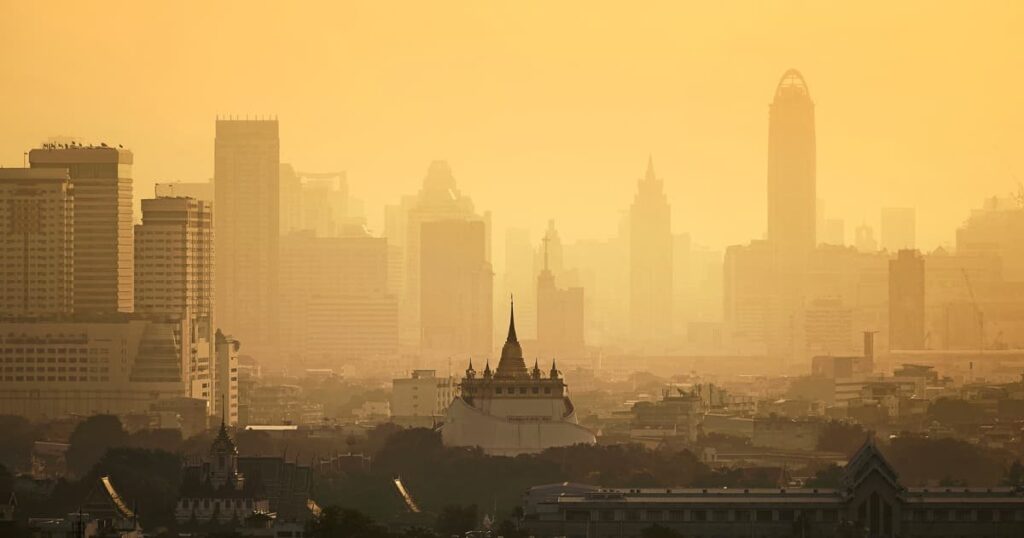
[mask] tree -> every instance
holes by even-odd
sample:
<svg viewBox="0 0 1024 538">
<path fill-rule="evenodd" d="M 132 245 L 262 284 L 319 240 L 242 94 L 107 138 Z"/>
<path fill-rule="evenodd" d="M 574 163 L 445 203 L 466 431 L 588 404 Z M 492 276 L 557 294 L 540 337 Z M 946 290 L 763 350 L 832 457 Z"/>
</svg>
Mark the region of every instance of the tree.
<svg viewBox="0 0 1024 538">
<path fill-rule="evenodd" d="M 69 446 L 66 456 L 69 471 L 74 476 L 84 476 L 109 448 L 128 446 L 129 437 L 118 418 L 112 415 L 94 415 L 79 423 L 73 431 L 69 440 Z"/>
<path fill-rule="evenodd" d="M 478 521 L 478 509 L 476 504 L 466 506 L 449 505 L 444 507 L 438 515 L 435 525 L 435 531 L 443 538 L 451 536 L 461 536 L 467 532 L 475 529 Z"/>
<path fill-rule="evenodd" d="M 1013 462 L 1007 469 L 1002 480 L 1002 485 L 1017 487 L 1024 487 L 1024 466 L 1019 459 Z"/>
<path fill-rule="evenodd" d="M 843 454 L 853 454 L 864 442 L 867 437 L 867 432 L 861 425 L 856 423 L 833 420 L 825 424 L 819 435 L 817 446 L 817 450 L 836 452 Z"/>
<path fill-rule="evenodd" d="M 25 417 L 10 415 L 0 415 L 0 432 L 3 432 L 3 441 L 0 445 L 0 463 L 13 471 L 28 470 L 31 465 L 31 454 L 34 442 L 37 438 L 37 430 Z"/>
<path fill-rule="evenodd" d="M 362 513 L 354 510 L 344 509 L 336 505 L 332 505 L 324 508 L 319 516 L 307 524 L 307 536 L 314 538 L 390 538 L 390 533 L 384 528 Z"/>
</svg>

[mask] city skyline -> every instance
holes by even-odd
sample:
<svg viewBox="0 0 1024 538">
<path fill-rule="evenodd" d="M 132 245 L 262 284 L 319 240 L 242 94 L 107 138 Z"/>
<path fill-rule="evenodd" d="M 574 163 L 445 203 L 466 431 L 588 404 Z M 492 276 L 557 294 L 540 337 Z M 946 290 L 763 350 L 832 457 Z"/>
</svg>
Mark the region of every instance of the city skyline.
<svg viewBox="0 0 1024 538">
<path fill-rule="evenodd" d="M 538 233 L 549 217 L 558 216 L 567 241 L 612 235 L 615 224 L 601 217 L 629 195 L 637 166 L 652 153 L 672 195 L 673 221 L 699 243 L 720 248 L 764 235 L 763 177 L 767 104 L 778 75 L 792 66 L 806 76 L 819 109 L 819 195 L 850 230 L 865 221 L 877 228 L 880 206 L 917 207 L 919 246 L 927 250 L 953 241 L 952 231 L 984 197 L 1014 191 L 1024 166 L 1012 150 L 1020 145 L 1021 81 L 1012 65 L 1022 37 L 1010 31 L 1022 15 L 1017 4 L 997 5 L 985 13 L 927 10 L 924 4 L 906 4 L 873 18 L 878 3 L 844 13 L 787 3 L 757 7 L 737 22 L 706 31 L 727 17 L 719 9 L 688 6 L 621 13 L 595 8 L 585 13 L 577 43 L 566 42 L 555 29 L 573 19 L 570 7 L 553 8 L 537 21 L 535 9 L 437 6 L 437 13 L 407 13 L 381 37 L 360 30 L 388 16 L 372 7 L 340 11 L 336 21 L 351 30 L 342 36 L 297 13 L 275 9 L 231 11 L 225 40 L 214 38 L 210 24 L 225 7 L 183 21 L 175 14 L 128 8 L 106 17 L 80 13 L 75 6 L 24 27 L 2 27 L 7 45 L 0 61 L 13 78 L 42 61 L 54 62 L 54 73 L 95 66 L 104 51 L 124 57 L 140 72 L 135 79 L 109 73 L 128 93 L 99 114 L 71 108 L 76 99 L 96 100 L 104 90 L 95 84 L 77 85 L 74 91 L 44 81 L 30 93 L 14 87 L 2 117 L 0 164 L 20 166 L 21 150 L 57 134 L 80 136 L 86 142 L 122 143 L 138 156 L 135 193 L 148 193 L 155 181 L 202 181 L 212 176 L 211 119 L 217 116 L 276 116 L 281 120 L 282 160 L 307 169 L 348 170 L 350 185 L 374 209 L 415 187 L 425 162 L 446 158 L 459 173 L 462 188 L 495 213 L 495 230 L 526 226 Z M 154 21 L 167 16 L 197 37 L 194 43 L 170 46 Z M 136 51 L 93 38 L 114 24 L 142 40 Z M 595 203 L 563 208 L 554 204 L 584 181 Z M 306 56 L 285 62 L 283 35 L 303 27 L 309 36 L 294 43 Z M 184 86 L 153 66 L 157 60 L 209 84 Z M 95 41 L 96 54 L 59 54 L 61 40 Z M 283 68 L 281 78 L 250 69 L 259 54 Z M 33 47 L 30 36 L 52 27 L 59 30 L 50 47 Z M 70 17 L 97 17 L 88 28 L 69 25 Z M 371 229 L 384 229 L 379 210 L 368 211 Z M 448 35 L 415 53 L 415 44 L 436 34 Z M 638 39 L 599 41 L 611 30 Z M 942 196 L 921 196 L 937 183 L 946 186 Z M 416 27 L 417 14 L 435 22 L 433 29 Z M 735 217 L 722 221 L 714 212 L 735 208 Z M 305 84 L 281 86 L 284 79 L 309 81 Z M 401 107 L 378 108 L 387 102 L 402 102 Z M 398 63 L 405 54 L 420 61 Z M 537 130 L 545 113 L 549 125 Z"/>
</svg>

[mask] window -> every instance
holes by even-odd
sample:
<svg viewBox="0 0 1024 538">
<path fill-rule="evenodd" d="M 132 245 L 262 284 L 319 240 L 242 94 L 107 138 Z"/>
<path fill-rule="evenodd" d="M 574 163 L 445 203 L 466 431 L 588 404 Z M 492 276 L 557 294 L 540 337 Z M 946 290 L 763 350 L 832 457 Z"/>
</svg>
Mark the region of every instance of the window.
<svg viewBox="0 0 1024 538">
<path fill-rule="evenodd" d="M 773 520 L 772 515 L 772 510 L 757 510 L 757 522 L 769 522 Z"/>
<path fill-rule="evenodd" d="M 694 510 L 691 512 L 693 521 L 707 521 L 707 511 L 703 510 Z"/>
<path fill-rule="evenodd" d="M 645 519 L 648 521 L 661 521 L 663 518 L 663 512 L 656 510 L 648 510 L 645 515 Z"/>
<path fill-rule="evenodd" d="M 615 510 L 602 510 L 599 515 L 600 521 L 615 521 Z"/>
</svg>

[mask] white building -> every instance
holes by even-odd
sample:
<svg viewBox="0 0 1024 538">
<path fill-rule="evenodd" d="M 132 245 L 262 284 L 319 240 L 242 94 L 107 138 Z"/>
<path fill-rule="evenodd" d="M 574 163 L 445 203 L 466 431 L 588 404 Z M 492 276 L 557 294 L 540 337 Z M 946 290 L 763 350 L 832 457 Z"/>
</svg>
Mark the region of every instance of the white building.
<svg viewBox="0 0 1024 538">
<path fill-rule="evenodd" d="M 409 378 L 394 379 L 390 407 L 392 422 L 406 427 L 432 427 L 441 422 L 456 393 L 457 385 L 452 377 L 437 377 L 435 370 L 414 370 Z"/>
</svg>

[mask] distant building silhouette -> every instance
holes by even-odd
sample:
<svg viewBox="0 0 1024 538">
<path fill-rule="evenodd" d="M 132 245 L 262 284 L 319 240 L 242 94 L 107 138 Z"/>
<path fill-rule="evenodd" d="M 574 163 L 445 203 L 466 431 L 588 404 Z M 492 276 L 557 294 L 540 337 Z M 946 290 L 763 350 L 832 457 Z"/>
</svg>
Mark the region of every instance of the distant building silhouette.
<svg viewBox="0 0 1024 538">
<path fill-rule="evenodd" d="M 1007 281 L 1024 281 L 1024 207 L 1016 200 L 993 197 L 986 200 L 981 208 L 973 210 L 967 220 L 956 232 L 956 254 L 983 254 L 996 255 L 1002 260 L 1003 274 Z"/>
<path fill-rule="evenodd" d="M 569 356 L 578 357 L 584 352 L 584 291 L 582 287 L 559 288 L 556 283 L 556 279 L 548 264 L 548 245 L 553 238 L 553 223 L 544 239 L 544 264 L 536 279 L 537 331 L 537 343 L 540 352 L 562 357 Z"/>
<path fill-rule="evenodd" d="M 844 246 L 847 244 L 846 240 L 845 221 L 841 219 L 825 219 L 825 228 L 822 234 L 821 243 L 839 246 Z"/>
<path fill-rule="evenodd" d="M 870 253 L 877 252 L 879 249 L 878 243 L 875 237 L 874 230 L 872 227 L 866 224 L 862 224 L 855 229 L 855 238 L 854 245 L 857 250 L 864 253 Z"/>
<path fill-rule="evenodd" d="M 78 146 L 74 147 L 45 147 L 29 151 L 29 161 L 32 168 L 66 169 L 71 179 L 74 195 L 74 310 L 76 314 L 98 313 L 131 312 L 134 306 L 134 284 L 132 168 L 133 156 L 130 151 L 102 146 Z"/>
<path fill-rule="evenodd" d="M 447 220 L 481 220 L 485 226 L 484 258 L 490 263 L 490 214 L 477 215 L 472 200 L 458 189 L 449 164 L 445 161 L 433 161 L 430 165 L 417 195 L 403 197 L 400 204 L 386 207 L 385 235 L 390 245 L 401 247 L 402 288 L 400 296 L 401 338 L 402 342 L 413 347 L 419 346 L 423 335 L 420 318 L 421 308 L 421 238 L 422 228 L 425 223 Z"/>
<path fill-rule="evenodd" d="M 185 197 L 167 197 L 142 200 L 142 224 L 135 225 L 135 311 L 141 314 L 155 314 L 179 317 L 185 321 L 187 329 L 181 336 L 189 344 L 185 347 L 191 351 L 188 360 L 189 381 L 186 391 L 189 397 L 207 400 L 211 414 L 216 414 L 219 403 L 214 400 L 216 384 L 225 380 L 217 379 L 214 365 L 215 351 L 213 310 L 214 306 L 214 251 L 212 203 Z"/>
<path fill-rule="evenodd" d="M 487 224 L 480 220 L 441 220 L 422 223 L 419 241 L 420 292 L 421 348 L 424 354 L 430 357 L 457 357 L 486 356 L 492 350 L 492 336 L 493 272 L 487 256 Z"/>
<path fill-rule="evenodd" d="M 783 273 L 799 272 L 816 243 L 816 163 L 815 110 L 807 85 L 799 71 L 791 69 L 784 74 L 777 87 L 774 98 L 769 108 L 768 176 L 768 236 L 775 253 L 776 262 Z"/>
<path fill-rule="evenodd" d="M 0 317 L 30 317 L 71 314 L 73 310 L 74 258 L 74 191 L 67 169 L 44 169 L 0 168 L 0 259 L 5 260 L 0 265 Z"/>
<path fill-rule="evenodd" d="M 282 351 L 297 365 L 335 368 L 355 359 L 380 360 L 393 358 L 398 352 L 398 304 L 396 295 L 389 290 L 388 246 L 386 239 L 369 235 L 362 227 L 340 237 L 319 237 L 311 230 L 289 233 L 281 238 L 280 303 L 282 341 L 288 343 Z"/>
<path fill-rule="evenodd" d="M 638 189 L 630 210 L 629 243 L 630 247 L 630 307 L 631 333 L 635 341 L 641 343 L 668 339 L 672 334 L 673 271 L 671 220 L 671 210 L 663 189 L 663 183 L 654 173 L 653 160 L 649 159 L 645 175 L 638 182 Z"/>
<path fill-rule="evenodd" d="M 275 345 L 276 330 L 279 217 L 279 128 L 277 120 L 233 120 L 217 119 L 216 126 L 214 187 L 215 195 L 215 228 L 217 240 L 216 263 L 216 288 L 217 292 L 216 315 L 218 325 L 238 337 L 250 349 L 264 352 Z"/>
<path fill-rule="evenodd" d="M 889 262 L 889 345 L 891 349 L 904 350 L 925 349 L 925 260 L 917 250 L 902 249 L 898 251 L 897 256 Z"/>
</svg>

